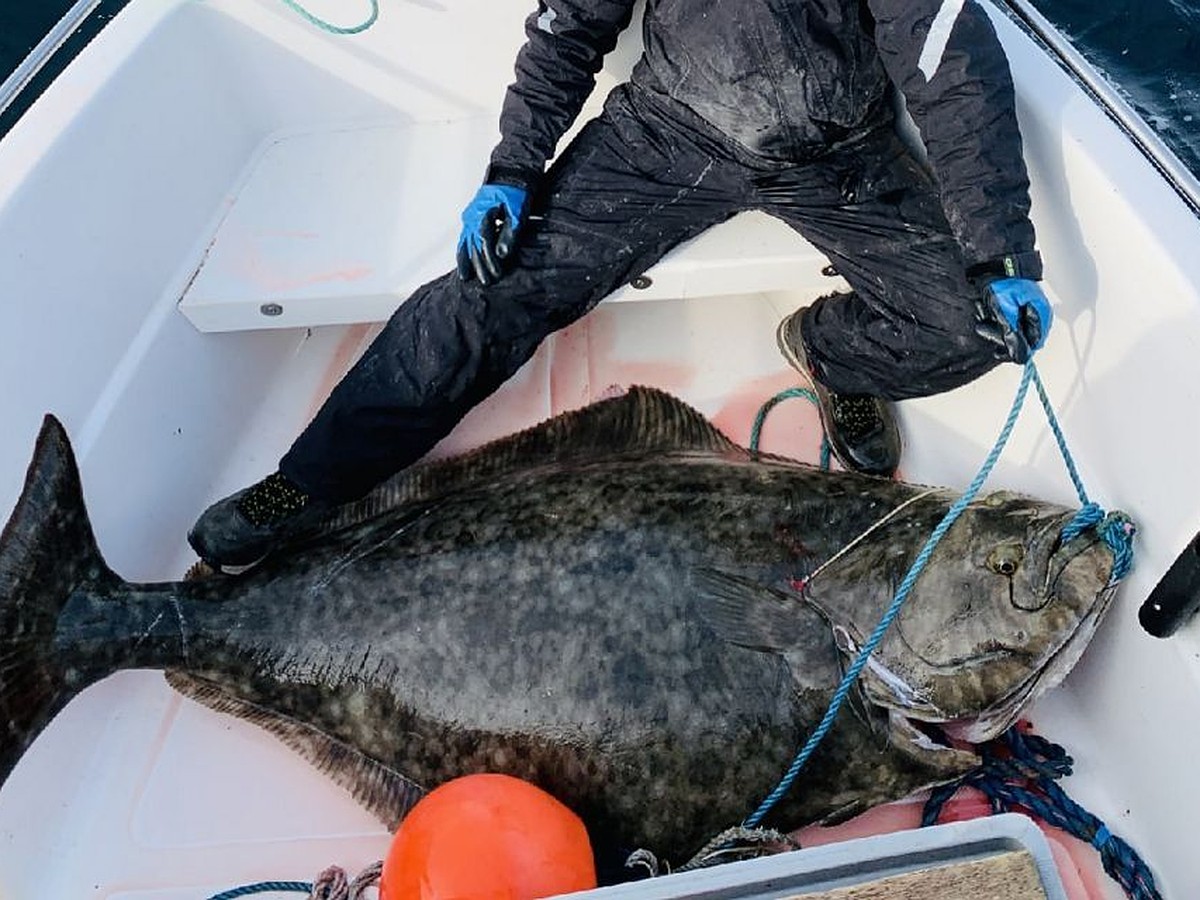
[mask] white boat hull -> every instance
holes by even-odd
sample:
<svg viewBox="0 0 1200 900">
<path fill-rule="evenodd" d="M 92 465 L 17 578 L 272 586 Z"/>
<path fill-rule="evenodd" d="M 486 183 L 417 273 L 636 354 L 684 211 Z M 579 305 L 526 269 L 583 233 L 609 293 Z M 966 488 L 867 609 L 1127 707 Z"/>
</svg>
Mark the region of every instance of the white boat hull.
<svg viewBox="0 0 1200 900">
<path fill-rule="evenodd" d="M 519 42 L 528 0 L 463 0 L 447 5 L 386 0 L 376 28 L 350 40 L 322 35 L 272 0 L 134 0 L 53 84 L 0 145 L 0 335 L 7 429 L 0 446 L 0 510 L 12 508 L 43 413 L 58 414 L 74 439 L 98 541 L 112 568 L 133 581 L 177 578 L 192 561 L 183 534 L 204 505 L 266 473 L 376 328 L 318 316 L 298 327 L 202 333 L 177 305 L 192 286 L 254 160 L 273 135 L 360 127 L 365 123 L 457 124 L 473 141 L 455 160 L 462 193 L 419 211 L 436 243 L 452 248 L 457 218 L 494 142 L 494 120 Z M 1136 609 L 1199 525 L 1200 489 L 1188 451 L 1200 444 L 1195 402 L 1200 370 L 1200 221 L 1118 127 L 1005 16 L 994 15 L 1013 66 L 1033 186 L 1034 216 L 1058 319 L 1038 364 L 1093 499 L 1138 521 L 1137 567 L 1077 671 L 1031 713 L 1037 730 L 1070 748 L 1078 765 L 1067 789 L 1145 854 L 1169 896 L 1188 896 L 1200 882 L 1200 857 L 1192 848 L 1200 782 L 1193 759 L 1200 694 L 1200 633 L 1194 625 L 1164 643 L 1137 626 Z M 115 676 L 82 694 L 35 744 L 0 793 L 0 896 L 185 898 L 268 877 L 307 878 L 331 861 L 352 868 L 381 857 L 388 839 L 379 824 L 265 734 L 178 698 L 156 673 Z M 664 286 L 691 273 L 693 288 L 661 291 L 652 302 L 606 303 L 585 321 L 552 338 L 512 383 L 474 413 L 440 450 L 448 453 L 593 400 L 612 384 L 651 383 L 688 399 L 743 443 L 758 405 L 796 380 L 773 348 L 778 318 L 814 297 L 819 284 L 735 280 L 741 257 L 720 243 L 663 267 Z M 1021 372 L 1010 365 L 957 392 L 902 405 L 906 479 L 965 487 L 991 447 L 1011 402 Z M 1032 400 L 990 482 L 1071 503 L 1076 497 L 1043 416 Z M 764 436 L 765 448 L 814 460 L 819 436 L 813 411 L 802 404 L 775 412 Z M 631 35 L 609 61 L 596 100 L 628 70 L 637 48 Z M 752 288 L 706 290 L 709 276 Z M 345 17 L 344 4 L 324 2 L 313 11 Z M 291 187 L 318 194 L 329 185 L 318 178 Z"/>
</svg>

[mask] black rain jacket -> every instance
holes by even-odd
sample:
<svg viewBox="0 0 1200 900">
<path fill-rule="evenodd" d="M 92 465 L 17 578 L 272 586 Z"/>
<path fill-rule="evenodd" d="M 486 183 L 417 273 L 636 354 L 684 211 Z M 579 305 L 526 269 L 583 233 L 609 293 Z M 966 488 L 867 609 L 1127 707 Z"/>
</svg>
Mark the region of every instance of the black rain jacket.
<svg viewBox="0 0 1200 900">
<path fill-rule="evenodd" d="M 644 54 L 631 75 L 635 85 L 685 107 L 753 155 L 768 161 L 802 162 L 858 130 L 876 125 L 889 114 L 888 84 L 898 85 L 921 135 L 950 226 L 970 267 L 1009 255 L 1030 256 L 1034 246 L 1028 187 L 1008 62 L 990 22 L 975 0 L 648 0 L 643 25 Z M 532 187 L 594 87 L 596 73 L 632 15 L 636 0 L 542 0 L 526 22 L 527 41 L 516 59 L 516 81 L 508 89 L 500 120 L 501 139 L 492 156 L 487 178 Z"/>
</svg>

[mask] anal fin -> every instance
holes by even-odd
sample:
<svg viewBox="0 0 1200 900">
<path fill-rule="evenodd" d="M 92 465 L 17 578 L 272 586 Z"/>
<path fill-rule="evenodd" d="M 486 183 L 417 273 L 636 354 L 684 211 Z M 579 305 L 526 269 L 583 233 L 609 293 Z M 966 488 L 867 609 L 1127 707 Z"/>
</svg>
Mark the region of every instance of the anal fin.
<svg viewBox="0 0 1200 900">
<path fill-rule="evenodd" d="M 393 830 L 425 792 L 424 788 L 387 766 L 367 756 L 344 742 L 330 736 L 307 724 L 236 696 L 212 681 L 177 671 L 168 671 L 165 677 L 175 690 L 213 710 L 245 720 L 269 732 L 348 792 L 365 809 L 377 817 L 389 830 Z"/>
</svg>

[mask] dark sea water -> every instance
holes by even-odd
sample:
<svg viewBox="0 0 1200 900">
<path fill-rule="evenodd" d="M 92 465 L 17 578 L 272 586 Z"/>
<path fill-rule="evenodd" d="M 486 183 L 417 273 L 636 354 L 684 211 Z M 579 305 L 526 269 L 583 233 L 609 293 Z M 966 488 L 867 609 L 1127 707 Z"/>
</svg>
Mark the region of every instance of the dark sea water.
<svg viewBox="0 0 1200 900">
<path fill-rule="evenodd" d="M 0 68 L 6 73 L 11 70 L 63 14 L 69 4 L 61 2 L 45 2 L 41 3 L 12 3 L 0 11 Z"/>
<path fill-rule="evenodd" d="M 1038 9 L 1070 39 L 1076 48 L 1115 85 L 1127 101 L 1149 122 L 1192 172 L 1200 176 L 1200 0 L 1033 0 Z"/>
<path fill-rule="evenodd" d="M 1033 0 L 1037 7 L 1069 37 L 1077 48 L 1107 77 L 1192 170 L 1200 176 L 1200 0 Z M 0 78 L 6 77 L 73 4 L 73 0 L 9 0 L 0 4 Z M 89 29 L 92 35 L 129 0 L 104 0 Z M 49 79 L 45 76 L 32 86 L 33 94 Z M 7 124 L 0 118 L 0 134 L 11 120 Z M 91 34 L 86 34 L 74 44 L 79 45 Z"/>
<path fill-rule="evenodd" d="M 7 79 L 37 44 L 75 5 L 75 0 L 0 0 L 0 81 Z M 64 43 L 60 49 L 21 93 L 9 109 L 0 114 L 0 137 L 8 130 L 24 110 L 77 52 L 84 47 L 129 0 L 100 0 L 92 13 Z"/>
</svg>

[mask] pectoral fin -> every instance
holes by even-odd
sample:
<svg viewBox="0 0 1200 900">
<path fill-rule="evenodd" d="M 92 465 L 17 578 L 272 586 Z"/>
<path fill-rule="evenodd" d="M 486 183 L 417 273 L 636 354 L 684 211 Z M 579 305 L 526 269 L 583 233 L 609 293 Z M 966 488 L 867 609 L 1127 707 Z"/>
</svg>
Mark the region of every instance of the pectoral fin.
<svg viewBox="0 0 1200 900">
<path fill-rule="evenodd" d="M 697 569 L 694 574 L 694 585 L 698 593 L 698 608 L 704 621 L 725 641 L 756 650 L 781 653 L 799 643 L 804 635 L 804 608 L 795 598 L 740 577 L 713 569 Z"/>
<path fill-rule="evenodd" d="M 699 616 L 718 637 L 733 644 L 762 652 L 779 654 L 787 662 L 798 689 L 831 690 L 837 682 L 839 659 L 828 625 L 821 613 L 798 595 L 766 586 L 743 577 L 718 570 L 705 568 L 695 570 L 692 576 Z"/>
<path fill-rule="evenodd" d="M 235 696 L 213 682 L 181 672 L 168 672 L 166 676 L 169 684 L 182 694 L 218 712 L 225 713 L 247 721 L 268 731 L 351 794 L 358 803 L 393 830 L 425 792 L 423 788 L 385 765 L 364 755 L 348 745 L 306 724 Z"/>
</svg>

